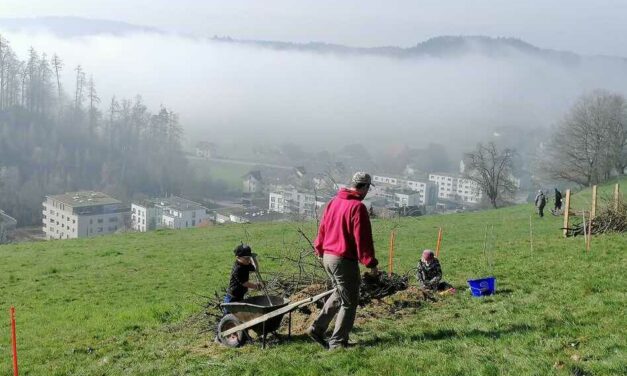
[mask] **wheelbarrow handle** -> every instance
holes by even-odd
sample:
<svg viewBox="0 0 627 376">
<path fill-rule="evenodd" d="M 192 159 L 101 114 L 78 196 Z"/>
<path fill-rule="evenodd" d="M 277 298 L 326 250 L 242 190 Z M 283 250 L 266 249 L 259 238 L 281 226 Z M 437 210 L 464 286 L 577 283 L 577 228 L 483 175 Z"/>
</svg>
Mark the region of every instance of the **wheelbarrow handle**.
<svg viewBox="0 0 627 376">
<path fill-rule="evenodd" d="M 263 315 L 239 325 L 228 330 L 220 333 L 221 336 L 224 337 L 242 330 L 244 330 L 275 317 L 282 315 L 286 313 L 294 310 L 304 305 L 312 303 L 334 293 L 336 290 L 335 288 L 325 292 L 318 295 L 301 300 L 287 305 L 287 306 L 280 308 L 276 310 Z"/>
</svg>

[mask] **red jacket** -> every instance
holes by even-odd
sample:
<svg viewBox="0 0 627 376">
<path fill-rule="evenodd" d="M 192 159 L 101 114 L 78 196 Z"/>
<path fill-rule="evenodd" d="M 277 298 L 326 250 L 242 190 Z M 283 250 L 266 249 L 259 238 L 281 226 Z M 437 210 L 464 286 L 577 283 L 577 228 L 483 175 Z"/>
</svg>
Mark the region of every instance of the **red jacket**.
<svg viewBox="0 0 627 376">
<path fill-rule="evenodd" d="M 354 191 L 347 189 L 340 189 L 337 194 L 327 205 L 324 211 L 318 234 L 314 244 L 318 256 L 328 253 L 344 258 L 357 260 L 369 268 L 377 266 L 378 262 L 375 255 L 371 226 L 368 212 L 365 206 L 361 201 L 362 197 Z"/>
</svg>

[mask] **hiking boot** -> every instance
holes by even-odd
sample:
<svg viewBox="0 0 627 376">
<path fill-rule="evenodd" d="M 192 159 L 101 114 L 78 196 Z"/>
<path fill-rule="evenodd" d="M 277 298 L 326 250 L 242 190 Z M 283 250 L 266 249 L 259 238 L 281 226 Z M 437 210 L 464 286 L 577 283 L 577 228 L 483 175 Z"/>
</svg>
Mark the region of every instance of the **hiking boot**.
<svg viewBox="0 0 627 376">
<path fill-rule="evenodd" d="M 313 327 L 310 327 L 306 332 L 308 336 L 319 344 L 325 349 L 329 349 L 329 345 L 324 337 L 324 335 L 317 333 Z"/>
<path fill-rule="evenodd" d="M 356 347 L 358 344 L 355 342 L 350 341 L 346 341 L 341 343 L 341 346 L 345 348 L 349 348 Z"/>
<path fill-rule="evenodd" d="M 332 344 L 334 345 L 329 344 L 329 346 L 328 350 L 331 351 L 339 350 L 344 349 L 349 349 L 354 347 L 358 344 L 354 342 L 350 342 L 346 341 L 348 342 L 341 342 L 338 344 Z"/>
</svg>

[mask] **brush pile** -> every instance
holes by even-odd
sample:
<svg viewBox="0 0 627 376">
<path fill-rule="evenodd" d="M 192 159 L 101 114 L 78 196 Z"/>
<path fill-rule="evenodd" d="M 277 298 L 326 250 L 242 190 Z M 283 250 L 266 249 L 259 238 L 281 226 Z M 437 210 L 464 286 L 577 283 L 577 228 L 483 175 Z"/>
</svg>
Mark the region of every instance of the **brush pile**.
<svg viewBox="0 0 627 376">
<path fill-rule="evenodd" d="M 409 279 L 408 275 L 400 275 L 393 273 L 389 275 L 382 273 L 377 276 L 372 276 L 365 272 L 361 282 L 359 303 L 361 307 L 369 303 L 374 299 L 381 299 L 387 296 L 394 294 L 399 291 L 406 290 L 409 284 Z"/>
<path fill-rule="evenodd" d="M 570 227 L 566 228 L 568 237 L 573 236 L 584 235 L 584 229 L 593 235 L 613 232 L 616 233 L 620 233 L 627 232 L 627 204 L 620 201 L 616 207 L 612 204 L 602 210 L 590 223 L 587 219 L 585 225 L 582 219 L 576 222 Z M 591 229 L 587 227 L 591 225 Z"/>
</svg>

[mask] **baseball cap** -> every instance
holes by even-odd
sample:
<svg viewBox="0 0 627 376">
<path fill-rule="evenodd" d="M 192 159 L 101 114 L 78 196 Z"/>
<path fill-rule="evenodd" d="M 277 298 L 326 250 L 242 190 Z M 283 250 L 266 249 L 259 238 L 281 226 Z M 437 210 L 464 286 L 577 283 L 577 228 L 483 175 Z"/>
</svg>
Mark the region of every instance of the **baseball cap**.
<svg viewBox="0 0 627 376">
<path fill-rule="evenodd" d="M 352 178 L 351 183 L 354 186 L 361 184 L 366 184 L 374 186 L 374 184 L 372 184 L 372 180 L 370 175 L 368 173 L 359 171 L 355 173 Z"/>
<path fill-rule="evenodd" d="M 243 244 L 239 245 L 234 249 L 234 252 L 235 256 L 240 257 L 252 256 L 252 251 L 250 247 L 250 246 Z"/>
</svg>

